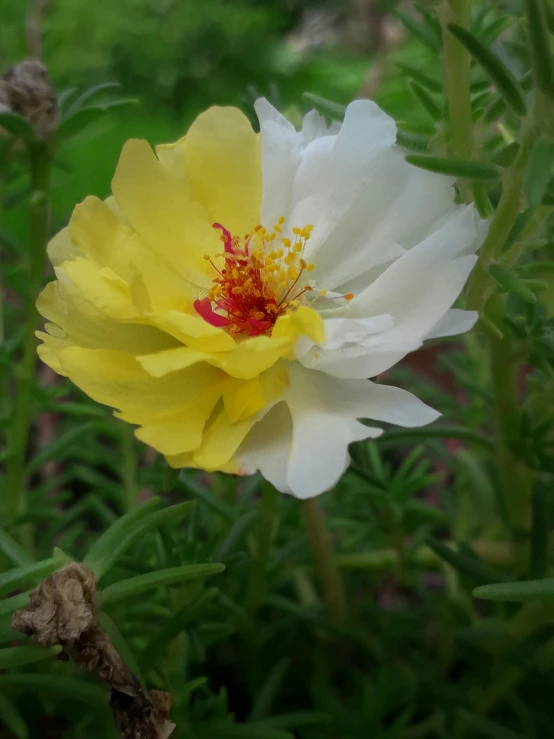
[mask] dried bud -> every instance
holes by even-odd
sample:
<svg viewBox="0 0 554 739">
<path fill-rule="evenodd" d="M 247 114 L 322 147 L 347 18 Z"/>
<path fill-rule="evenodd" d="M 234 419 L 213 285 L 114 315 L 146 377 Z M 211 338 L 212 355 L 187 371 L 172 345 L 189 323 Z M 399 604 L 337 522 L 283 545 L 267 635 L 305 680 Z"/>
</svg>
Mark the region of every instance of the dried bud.
<svg viewBox="0 0 554 739">
<path fill-rule="evenodd" d="M 11 67 L 4 75 L 0 85 L 0 110 L 7 109 L 24 116 L 31 123 L 38 139 L 45 140 L 58 125 L 59 117 L 56 102 L 56 97 L 46 67 L 40 62 L 33 60 L 26 60 Z"/>
<path fill-rule="evenodd" d="M 124 739 L 167 739 L 175 728 L 169 719 L 171 695 L 158 691 L 146 691 L 118 654 L 107 635 L 99 627 L 94 602 L 96 584 L 93 572 L 79 564 L 71 564 L 46 579 L 30 593 L 30 606 L 26 609 L 18 611 L 12 616 L 12 628 L 34 638 L 42 646 L 61 645 L 82 668 L 94 671 L 100 679 L 112 687 L 111 707 L 119 734 Z"/>
</svg>

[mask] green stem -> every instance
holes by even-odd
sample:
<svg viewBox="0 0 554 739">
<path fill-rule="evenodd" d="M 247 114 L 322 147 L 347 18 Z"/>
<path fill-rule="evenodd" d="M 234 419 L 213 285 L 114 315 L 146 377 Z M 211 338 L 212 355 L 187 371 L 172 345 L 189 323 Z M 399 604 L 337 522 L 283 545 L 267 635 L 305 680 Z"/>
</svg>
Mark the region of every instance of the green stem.
<svg viewBox="0 0 554 739">
<path fill-rule="evenodd" d="M 316 567 L 323 587 L 325 601 L 331 617 L 336 624 L 344 624 L 348 618 L 348 610 L 342 581 L 335 557 L 332 539 L 326 525 L 323 511 L 317 498 L 311 498 L 302 503 L 303 513 Z"/>
<path fill-rule="evenodd" d="M 137 505 L 136 455 L 134 445 L 134 435 L 132 426 L 122 422 L 121 450 L 122 454 L 121 479 L 123 485 L 124 495 L 125 511 L 127 512 L 134 509 Z"/>
<path fill-rule="evenodd" d="M 267 563 L 270 555 L 274 525 L 276 502 L 278 493 L 270 483 L 264 481 L 262 485 L 262 495 L 258 521 L 256 549 L 251 568 L 245 606 L 246 616 L 243 626 L 243 631 L 250 632 L 253 628 L 258 611 L 265 593 L 265 578 Z"/>
<path fill-rule="evenodd" d="M 438 11 L 443 31 L 444 58 L 449 116 L 448 129 L 449 148 L 454 156 L 464 159 L 471 159 L 473 155 L 473 129 L 470 98 L 470 58 L 468 52 L 456 38 L 450 33 L 446 27 L 448 23 L 455 23 L 465 28 L 469 28 L 471 17 L 472 0 L 450 0 L 449 4 L 444 2 Z"/>
<path fill-rule="evenodd" d="M 506 334 L 501 338 L 490 335 L 491 352 L 490 358 L 497 417 L 498 457 L 503 500 L 513 542 L 514 566 L 519 575 L 526 572 L 529 558 L 529 536 L 531 521 L 531 482 L 529 472 L 525 466 L 516 456 L 514 450 L 520 440 L 521 430 L 521 416 L 518 392 L 518 364 L 513 355 L 510 337 Z M 495 317 L 500 322 L 504 308 L 503 296 L 495 296 L 491 301 Z"/>
<path fill-rule="evenodd" d="M 34 142 L 30 147 L 31 189 L 30 204 L 30 234 L 28 280 L 25 309 L 25 331 L 22 361 L 18 369 L 17 392 L 10 431 L 10 447 L 6 468 L 3 506 L 5 521 L 10 522 L 26 510 L 26 498 L 24 469 L 32 418 L 33 389 L 36 369 L 36 349 L 37 343 L 35 332 L 38 326 L 38 314 L 35 307 L 36 298 L 41 288 L 44 270 L 45 247 L 47 240 L 49 221 L 49 186 L 51 163 L 51 152 L 48 142 Z"/>
<path fill-rule="evenodd" d="M 499 259 L 510 231 L 521 209 L 522 190 L 527 167 L 535 136 L 535 132 L 532 128 L 522 139 L 518 155 L 512 166 L 507 172 L 500 200 L 491 222 L 487 236 L 480 250 L 478 261 L 470 278 L 467 296 L 467 307 L 471 310 L 481 310 L 487 297 L 489 279 L 488 268 Z"/>
<path fill-rule="evenodd" d="M 394 570 L 399 564 L 399 551 L 394 548 L 388 548 L 371 551 L 342 554 L 337 557 L 337 564 L 344 569 L 366 569 L 371 571 Z M 512 549 L 509 543 L 501 541 L 490 541 L 483 539 L 468 542 L 469 546 L 479 558 L 492 565 L 501 566 L 508 566 L 512 560 Z M 410 565 L 433 569 L 440 569 L 445 562 L 438 555 L 425 545 L 421 545 L 412 552 L 406 555 L 407 561 Z M 456 544 L 452 542 L 446 544 L 456 552 Z"/>
</svg>

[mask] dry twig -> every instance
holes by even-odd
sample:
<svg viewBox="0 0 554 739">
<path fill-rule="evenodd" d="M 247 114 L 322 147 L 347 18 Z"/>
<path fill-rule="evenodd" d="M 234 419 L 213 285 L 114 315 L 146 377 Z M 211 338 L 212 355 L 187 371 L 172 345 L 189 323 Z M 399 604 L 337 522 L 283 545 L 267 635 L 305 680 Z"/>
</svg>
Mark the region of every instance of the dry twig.
<svg viewBox="0 0 554 739">
<path fill-rule="evenodd" d="M 119 735 L 123 739 L 167 739 L 173 731 L 174 725 L 169 719 L 171 696 L 167 693 L 154 690 L 146 691 L 118 654 L 107 635 L 99 628 L 94 601 L 96 586 L 94 574 L 88 569 L 79 564 L 71 564 L 46 579 L 30 593 L 30 606 L 15 613 L 12 619 L 12 628 L 34 638 L 37 643 L 44 646 L 60 645 L 81 668 L 94 671 L 100 679 L 111 686 L 111 708 Z"/>
</svg>

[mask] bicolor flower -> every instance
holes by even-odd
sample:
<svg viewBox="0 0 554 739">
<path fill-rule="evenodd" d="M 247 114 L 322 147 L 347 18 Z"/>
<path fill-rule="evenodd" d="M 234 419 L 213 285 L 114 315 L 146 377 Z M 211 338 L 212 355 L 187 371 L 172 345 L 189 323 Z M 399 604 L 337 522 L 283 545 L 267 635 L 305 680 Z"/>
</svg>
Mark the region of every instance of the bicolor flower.
<svg viewBox="0 0 554 739">
<path fill-rule="evenodd" d="M 37 306 L 47 321 L 39 352 L 43 360 L 97 401 L 115 409 L 117 417 L 137 426 L 136 436 L 162 453 L 173 468 L 192 467 L 249 475 L 257 470 L 280 490 L 304 499 L 332 488 L 348 465 L 348 444 L 381 435 L 380 422 L 416 427 L 434 421 L 439 414 L 405 390 L 371 381 L 430 338 L 461 333 L 472 327 L 477 314 L 451 309 L 474 264 L 485 231 L 472 206 L 455 205 L 453 181 L 409 166 L 396 146 L 396 124 L 372 102 L 361 100 L 348 105 L 343 124 L 329 127 L 315 111 L 307 114 L 299 131 L 264 99 L 255 104 L 261 129 L 258 135 L 240 110 L 214 107 L 198 117 L 183 140 L 153 149 L 144 141 L 132 140 L 125 145 L 112 184 L 113 197 L 103 202 L 91 196 L 75 209 L 68 227 L 55 237 L 48 248 L 57 279 L 46 286 Z"/>
</svg>

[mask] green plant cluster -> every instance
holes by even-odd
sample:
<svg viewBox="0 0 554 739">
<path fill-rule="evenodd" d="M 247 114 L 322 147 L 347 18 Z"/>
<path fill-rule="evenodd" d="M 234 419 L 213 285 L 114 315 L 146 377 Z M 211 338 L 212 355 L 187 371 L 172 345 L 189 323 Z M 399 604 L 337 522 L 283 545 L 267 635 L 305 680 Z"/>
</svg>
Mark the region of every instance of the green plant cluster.
<svg viewBox="0 0 554 739">
<path fill-rule="evenodd" d="M 0 737 L 23 739 L 115 737 L 106 689 L 53 648 L 41 649 L 10 629 L 11 614 L 28 603 L 27 590 L 70 561 L 82 562 L 96 573 L 101 624 L 130 668 L 145 685 L 172 692 L 175 737 L 186 739 L 471 739 L 543 739 L 554 735 L 551 701 L 554 669 L 553 551 L 554 399 L 554 13 L 548 0 L 500 3 L 447 0 L 413 5 L 394 16 L 408 31 L 404 45 L 388 55 L 378 101 L 399 120 L 398 142 L 414 165 L 457 178 L 459 201 L 473 202 L 492 225 L 461 305 L 481 312 L 479 324 L 462 342 L 438 341 L 395 370 L 393 378 L 442 410 L 445 419 L 425 429 L 387 431 L 380 440 L 354 444 L 350 469 L 322 502 L 351 612 L 343 624 L 328 616 L 297 500 L 279 495 L 273 517 L 260 503 L 264 483 L 256 476 L 244 479 L 186 471 L 174 474 L 134 440 L 130 430 L 64 382 L 54 384 L 35 370 L 34 300 L 43 280 L 45 204 L 52 197 L 55 227 L 68 215 L 54 185 L 69 171 L 78 179 L 81 148 L 100 151 L 106 123 L 135 136 L 141 124 L 114 98 L 114 90 L 101 86 L 61 96 L 62 122 L 48 142 L 37 142 L 27 120 L 12 113 L 0 113 L 0 159 L 3 319 L 0 376 L 3 459 L 0 542 Z M 339 120 L 344 110 L 323 86 L 309 88 L 303 103 Z M 129 5 L 130 16 L 148 24 L 147 3 Z M 151 135 L 161 138 L 175 123 L 167 122 Z M 31 212 L 30 241 L 21 217 Z M 52 431 L 45 441 L 37 431 L 46 426 Z M 94 183 L 101 195 L 107 179 Z M 275 2 L 266 11 L 281 13 Z"/>
</svg>

